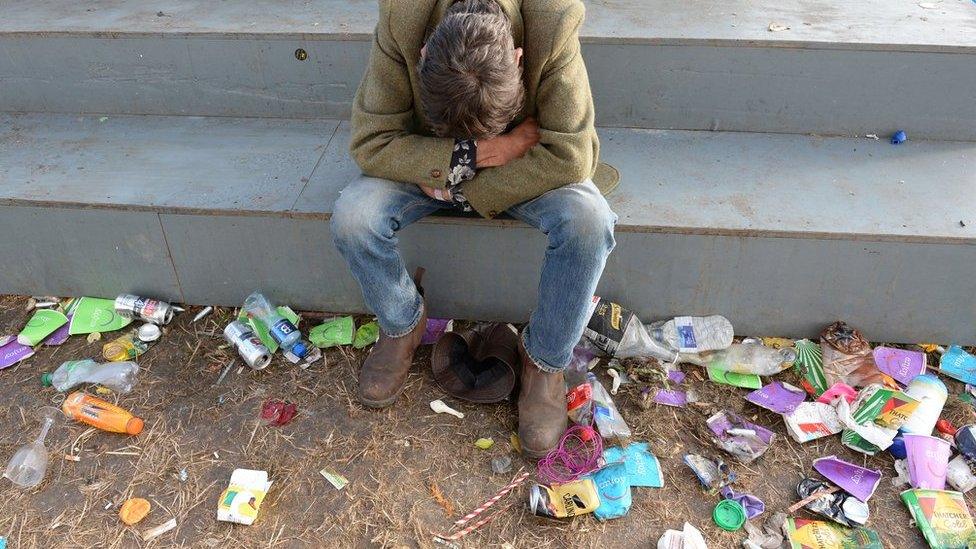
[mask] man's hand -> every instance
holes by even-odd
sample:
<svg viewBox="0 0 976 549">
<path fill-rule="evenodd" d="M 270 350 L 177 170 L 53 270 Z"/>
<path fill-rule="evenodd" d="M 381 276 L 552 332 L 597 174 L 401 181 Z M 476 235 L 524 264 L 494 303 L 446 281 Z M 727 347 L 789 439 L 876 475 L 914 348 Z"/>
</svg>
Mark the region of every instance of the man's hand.
<svg viewBox="0 0 976 549">
<path fill-rule="evenodd" d="M 486 140 L 477 140 L 477 155 L 476 164 L 478 169 L 482 168 L 503 166 L 514 160 L 523 156 L 531 148 L 539 143 L 540 137 L 538 124 L 534 118 L 529 117 L 509 132 Z"/>
<path fill-rule="evenodd" d="M 436 200 L 448 202 L 452 202 L 453 196 L 450 190 L 445 189 L 433 188 L 424 186 L 420 186 L 421 190 L 428 196 Z"/>
</svg>

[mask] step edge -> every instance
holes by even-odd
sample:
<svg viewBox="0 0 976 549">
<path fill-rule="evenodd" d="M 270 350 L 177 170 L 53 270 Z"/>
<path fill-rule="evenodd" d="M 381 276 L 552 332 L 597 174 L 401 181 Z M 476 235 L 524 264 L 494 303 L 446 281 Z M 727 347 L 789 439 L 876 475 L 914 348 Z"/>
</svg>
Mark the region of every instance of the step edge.
<svg viewBox="0 0 976 549">
<path fill-rule="evenodd" d="M 838 233 L 819 231 L 802 231 L 755 229 L 729 229 L 687 226 L 639 225 L 618 222 L 616 229 L 617 234 L 673 234 L 695 236 L 712 236 L 754 238 L 781 238 L 811 240 L 835 240 L 913 244 L 967 245 L 976 245 L 976 237 L 963 237 L 865 233 Z M 21 207 L 39 209 L 63 209 L 113 211 L 159 215 L 175 215 L 229 217 L 258 217 L 318 221 L 330 221 L 332 212 L 315 212 L 292 210 L 211 209 L 169 206 L 153 206 L 137 204 L 102 204 L 10 198 L 0 198 L 0 207 Z M 418 223 L 440 225 L 461 225 L 495 227 L 528 227 L 523 222 L 513 219 L 490 219 L 462 216 L 455 217 L 434 215 L 423 219 Z"/>
<path fill-rule="evenodd" d="M 976 44 L 907 44 L 903 43 L 808 40 L 785 40 L 780 38 L 767 40 L 721 38 L 643 37 L 625 37 L 582 35 L 580 39 L 581 43 L 595 45 L 733 47 L 810 50 L 845 51 L 865 51 L 964 54 L 976 54 Z M 146 31 L 70 30 L 13 30 L 0 32 L 0 38 L 61 38 L 122 39 L 159 38 L 186 39 L 267 40 L 289 40 L 355 42 L 372 42 L 372 33 L 336 33 L 280 32 Z"/>
</svg>

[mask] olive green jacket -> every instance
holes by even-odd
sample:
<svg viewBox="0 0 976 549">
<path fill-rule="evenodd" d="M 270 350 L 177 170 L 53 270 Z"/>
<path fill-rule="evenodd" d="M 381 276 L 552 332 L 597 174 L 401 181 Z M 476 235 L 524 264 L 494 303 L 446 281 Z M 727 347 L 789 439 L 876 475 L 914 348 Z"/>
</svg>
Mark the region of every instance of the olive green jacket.
<svg viewBox="0 0 976 549">
<path fill-rule="evenodd" d="M 511 21 L 515 47 L 523 47 L 523 77 L 526 90 L 525 107 L 515 122 L 534 114 L 540 126 L 541 141 L 523 157 L 499 167 L 481 169 L 473 179 L 464 183 L 464 194 L 474 209 L 484 217 L 494 217 L 511 206 L 539 196 L 550 190 L 590 178 L 605 194 L 618 184 L 617 170 L 598 162 L 599 142 L 594 126 L 594 106 L 577 33 L 584 18 L 584 5 L 578 0 L 497 0 Z M 368 65 L 352 106 L 351 154 L 366 175 L 435 188 L 445 188 L 455 139 L 434 137 L 424 120 L 421 110 L 416 68 L 422 46 L 453 0 L 380 0 L 379 17 Z"/>
</svg>

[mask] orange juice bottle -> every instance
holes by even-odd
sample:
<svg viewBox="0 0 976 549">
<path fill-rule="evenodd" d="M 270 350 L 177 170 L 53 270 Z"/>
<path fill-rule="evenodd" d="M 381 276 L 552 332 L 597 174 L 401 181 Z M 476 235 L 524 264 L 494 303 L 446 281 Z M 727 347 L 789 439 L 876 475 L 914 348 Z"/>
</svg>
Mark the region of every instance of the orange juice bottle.
<svg viewBox="0 0 976 549">
<path fill-rule="evenodd" d="M 129 412 L 119 407 L 87 394 L 81 391 L 77 391 L 70 394 L 64 402 L 62 408 L 65 415 L 79 421 L 105 431 L 135 435 L 139 434 L 143 429 L 144 423 L 142 419 L 135 417 Z"/>
</svg>

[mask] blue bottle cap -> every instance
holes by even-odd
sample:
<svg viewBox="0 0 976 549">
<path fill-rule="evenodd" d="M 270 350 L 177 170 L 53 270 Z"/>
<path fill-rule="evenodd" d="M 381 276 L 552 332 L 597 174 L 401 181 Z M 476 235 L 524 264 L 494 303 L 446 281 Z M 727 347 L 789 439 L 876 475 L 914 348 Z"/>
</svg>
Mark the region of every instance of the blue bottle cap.
<svg viewBox="0 0 976 549">
<path fill-rule="evenodd" d="M 892 135 L 891 140 L 891 144 L 900 144 L 907 141 L 907 136 L 904 130 L 899 130 Z"/>
<path fill-rule="evenodd" d="M 303 358 L 307 355 L 309 350 L 303 342 L 299 341 L 290 349 L 290 352 L 299 358 Z"/>
</svg>

